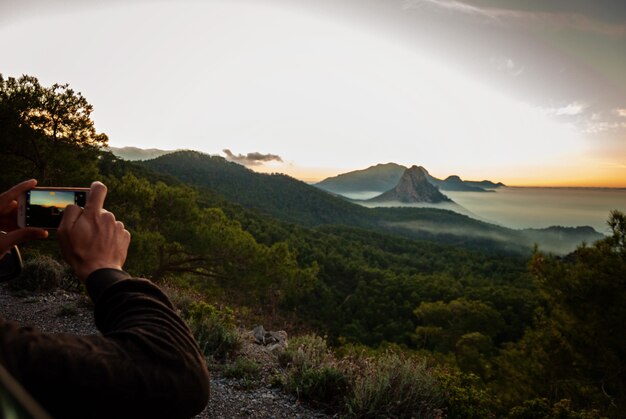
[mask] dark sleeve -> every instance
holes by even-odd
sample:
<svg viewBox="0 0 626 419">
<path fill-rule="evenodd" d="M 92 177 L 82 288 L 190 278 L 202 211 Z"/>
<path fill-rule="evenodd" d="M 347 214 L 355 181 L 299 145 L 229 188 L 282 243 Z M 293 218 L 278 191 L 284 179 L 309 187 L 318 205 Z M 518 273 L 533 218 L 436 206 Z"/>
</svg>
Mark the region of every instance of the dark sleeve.
<svg viewBox="0 0 626 419">
<path fill-rule="evenodd" d="M 31 328 L 23 327 L 11 322 L 0 321 L 0 361 L 29 392 L 54 416 L 60 418 L 188 418 L 201 411 L 208 402 L 209 380 L 206 363 L 188 328 L 175 312 L 168 298 L 151 281 L 131 278 L 125 272 L 111 269 L 103 269 L 92 273 L 86 281 L 87 289 L 95 305 L 95 322 L 102 335 L 94 336 L 78 336 L 67 334 L 45 334 Z"/>
</svg>

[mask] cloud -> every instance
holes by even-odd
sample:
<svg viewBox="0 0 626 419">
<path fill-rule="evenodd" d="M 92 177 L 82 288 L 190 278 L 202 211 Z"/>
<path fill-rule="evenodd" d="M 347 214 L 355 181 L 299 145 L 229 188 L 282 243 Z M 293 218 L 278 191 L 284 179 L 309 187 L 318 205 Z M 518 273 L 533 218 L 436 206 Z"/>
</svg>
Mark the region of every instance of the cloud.
<svg viewBox="0 0 626 419">
<path fill-rule="evenodd" d="M 492 7 L 476 6 L 460 0 L 405 0 L 403 8 L 408 9 L 417 9 L 427 6 L 432 6 L 437 8 L 472 16 L 487 18 L 497 22 L 514 20 L 523 23 L 538 24 L 550 27 L 564 27 L 621 38 L 626 36 L 626 23 L 615 24 L 601 21 L 579 13 L 568 11 L 549 12 L 520 10 Z"/>
<path fill-rule="evenodd" d="M 582 114 L 588 107 L 585 103 L 575 101 L 560 107 L 542 108 L 543 112 L 548 115 L 553 116 L 577 116 Z M 597 118 L 598 116 L 596 113 L 591 116 L 593 120 L 593 117 Z"/>
<path fill-rule="evenodd" d="M 236 162 L 242 164 L 246 166 L 256 166 L 261 165 L 266 162 L 274 161 L 283 162 L 282 158 L 280 156 L 272 154 L 264 154 L 257 152 L 252 152 L 245 155 L 241 154 L 236 155 L 229 149 L 224 149 L 223 151 L 226 155 L 228 160 Z"/>
<path fill-rule="evenodd" d="M 578 102 L 574 102 L 565 106 L 555 109 L 554 114 L 558 116 L 573 116 L 581 114 L 585 110 L 587 106 L 585 104 Z"/>
</svg>

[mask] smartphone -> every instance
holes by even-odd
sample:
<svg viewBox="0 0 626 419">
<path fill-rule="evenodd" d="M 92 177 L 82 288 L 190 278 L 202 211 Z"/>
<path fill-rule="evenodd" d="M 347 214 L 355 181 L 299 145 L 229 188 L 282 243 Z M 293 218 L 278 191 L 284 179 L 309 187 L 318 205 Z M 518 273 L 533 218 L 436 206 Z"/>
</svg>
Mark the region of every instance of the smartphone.
<svg viewBox="0 0 626 419">
<path fill-rule="evenodd" d="M 20 196 L 18 202 L 18 226 L 22 228 L 25 227 L 37 227 L 47 229 L 57 229 L 63 216 L 63 212 L 67 206 L 73 204 L 84 207 L 85 205 L 89 188 L 44 187 L 37 187 Z"/>
</svg>

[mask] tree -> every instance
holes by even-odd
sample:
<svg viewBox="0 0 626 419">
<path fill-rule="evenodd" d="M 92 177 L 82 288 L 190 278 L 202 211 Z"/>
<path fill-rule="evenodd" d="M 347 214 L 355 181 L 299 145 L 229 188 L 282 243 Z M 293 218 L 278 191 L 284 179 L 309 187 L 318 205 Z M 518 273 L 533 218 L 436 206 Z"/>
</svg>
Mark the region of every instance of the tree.
<svg viewBox="0 0 626 419">
<path fill-rule="evenodd" d="M 534 328 L 528 330 L 521 341 L 504 351 L 499 361 L 504 381 L 500 386 L 514 390 L 508 397 L 514 401 L 536 397 L 546 397 L 552 402 L 570 398 L 576 408 L 599 408 L 607 414 L 616 417 L 626 410 L 626 340 L 624 336 L 624 320 L 626 316 L 626 217 L 620 211 L 612 211 L 608 221 L 613 235 L 590 246 L 582 246 L 563 259 L 536 252 L 530 265 L 546 304 L 546 310 L 540 314 Z M 515 376 L 516 386 L 506 385 Z"/>
<path fill-rule="evenodd" d="M 155 184 L 127 173 L 122 179 L 111 176 L 106 179 L 110 191 L 106 205 L 125 223 L 133 238 L 126 267 L 132 273 L 158 280 L 169 277 L 186 275 L 202 282 L 205 288 L 224 292 L 231 299 L 246 303 L 264 301 L 274 313 L 279 303 L 310 288 L 316 280 L 317 267 L 300 268 L 293 253 L 283 241 L 267 246 L 257 243 L 253 236 L 242 229 L 240 224 L 227 217 L 220 208 L 203 208 L 198 205 L 198 192 L 186 186 L 171 186 L 159 181 Z"/>
<path fill-rule="evenodd" d="M 446 303 L 442 301 L 421 303 L 414 312 L 417 317 L 419 325 L 416 329 L 417 340 L 423 347 L 444 353 L 454 351 L 460 339 L 466 336 L 465 347 L 468 340 L 466 334 L 477 332 L 477 333 L 485 336 L 486 340 L 490 340 L 505 328 L 505 324 L 500 315 L 496 310 L 483 302 L 459 298 Z"/>
<path fill-rule="evenodd" d="M 98 173 L 97 164 L 100 148 L 107 145 L 108 140 L 105 134 L 97 134 L 91 115 L 93 108 L 81 94 L 69 88 L 68 84 L 54 84 L 50 87 L 41 86 L 35 77 L 25 75 L 19 78 L 4 78 L 0 73 L 0 146 L 2 150 L 0 157 L 0 164 L 4 169 L 0 176 L 0 182 L 4 187 L 26 178 L 36 177 L 41 185 L 65 184 L 75 186 L 86 186 Z"/>
</svg>

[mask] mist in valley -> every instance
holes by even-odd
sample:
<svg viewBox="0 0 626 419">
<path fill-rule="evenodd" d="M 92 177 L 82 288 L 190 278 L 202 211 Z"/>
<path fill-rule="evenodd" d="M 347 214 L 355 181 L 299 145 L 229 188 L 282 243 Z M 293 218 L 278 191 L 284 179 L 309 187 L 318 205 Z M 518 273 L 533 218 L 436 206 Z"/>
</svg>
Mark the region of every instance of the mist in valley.
<svg viewBox="0 0 626 419">
<path fill-rule="evenodd" d="M 496 189 L 493 193 L 444 191 L 445 195 L 452 199 L 455 203 L 429 204 L 425 203 L 409 204 L 399 202 L 379 203 L 356 202 L 367 207 L 389 206 L 427 207 L 451 210 L 480 220 L 515 229 L 536 228 L 546 228 L 552 226 L 562 226 L 566 227 L 589 226 L 601 233 L 608 234 L 607 220 L 611 210 L 626 211 L 626 189 L 596 188 L 559 188 L 504 187 Z M 355 200 L 366 200 L 381 194 L 376 191 L 344 193 L 343 196 Z"/>
<path fill-rule="evenodd" d="M 517 229 L 526 228 L 544 228 L 552 226 L 574 227 L 579 226 L 590 226 L 602 234 L 608 234 L 607 220 L 611 210 L 626 210 L 626 189 L 590 188 L 540 188 L 506 187 L 497 189 L 495 193 L 458 192 L 446 191 L 446 194 L 458 204 L 483 218 L 504 226 Z"/>
</svg>

